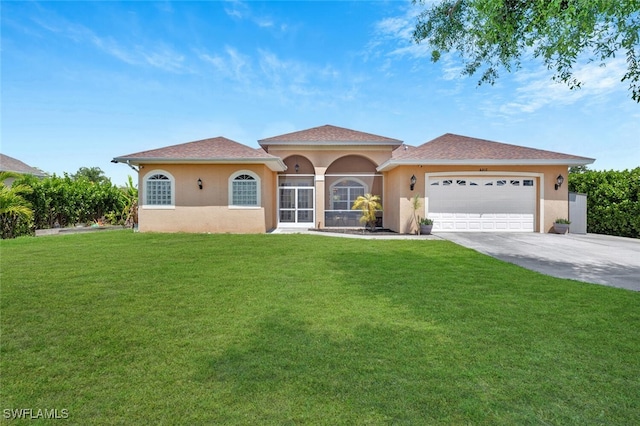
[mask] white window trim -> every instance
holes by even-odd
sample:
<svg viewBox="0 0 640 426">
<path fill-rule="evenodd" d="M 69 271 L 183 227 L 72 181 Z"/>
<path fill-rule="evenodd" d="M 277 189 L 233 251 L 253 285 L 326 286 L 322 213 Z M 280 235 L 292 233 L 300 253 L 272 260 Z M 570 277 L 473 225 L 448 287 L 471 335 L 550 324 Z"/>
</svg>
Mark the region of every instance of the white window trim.
<svg viewBox="0 0 640 426">
<path fill-rule="evenodd" d="M 156 169 L 148 172 L 144 175 L 142 183 L 142 208 L 147 209 L 166 210 L 175 209 L 175 190 L 176 188 L 175 179 L 173 175 L 165 170 L 160 169 Z M 168 177 L 171 184 L 171 205 L 162 205 L 146 204 L 147 196 L 147 179 L 156 174 L 160 174 L 164 175 Z"/>
<path fill-rule="evenodd" d="M 261 201 L 261 180 L 259 176 L 254 172 L 249 170 L 241 170 L 231 174 L 228 180 L 228 207 L 231 209 L 258 209 L 262 208 Z M 239 176 L 244 174 L 248 175 L 254 178 L 257 184 L 257 204 L 249 206 L 245 205 L 237 205 L 233 204 L 233 183 L 235 179 Z"/>
</svg>

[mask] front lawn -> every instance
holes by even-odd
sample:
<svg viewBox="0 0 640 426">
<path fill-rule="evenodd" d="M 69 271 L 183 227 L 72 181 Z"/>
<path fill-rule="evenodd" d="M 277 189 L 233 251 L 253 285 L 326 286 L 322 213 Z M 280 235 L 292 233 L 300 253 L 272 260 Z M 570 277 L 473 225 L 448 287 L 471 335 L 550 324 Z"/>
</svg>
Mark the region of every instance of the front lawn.
<svg viewBox="0 0 640 426">
<path fill-rule="evenodd" d="M 1 373 L 0 415 L 4 419 L 16 409 L 65 410 L 72 424 L 479 424 L 640 424 L 640 293 L 544 276 L 443 241 L 406 240 L 372 241 L 309 235 L 164 235 L 115 232 L 22 239 L 0 242 Z"/>
</svg>

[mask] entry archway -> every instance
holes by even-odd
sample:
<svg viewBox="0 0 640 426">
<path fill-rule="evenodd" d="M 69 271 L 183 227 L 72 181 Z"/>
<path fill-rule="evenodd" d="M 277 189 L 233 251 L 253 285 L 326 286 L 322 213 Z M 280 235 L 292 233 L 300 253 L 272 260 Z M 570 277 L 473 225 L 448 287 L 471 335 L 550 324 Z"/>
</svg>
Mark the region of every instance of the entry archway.
<svg viewBox="0 0 640 426">
<path fill-rule="evenodd" d="M 313 164 L 306 157 L 299 155 L 292 155 L 283 160 L 287 166 L 287 170 L 278 174 L 278 220 L 279 226 L 308 227 L 314 225 L 315 215 L 315 174 Z"/>
<path fill-rule="evenodd" d="M 377 172 L 377 165 L 366 157 L 358 155 L 347 155 L 337 159 L 327 168 L 325 176 L 325 224 L 329 227 L 359 227 L 363 225 L 359 222 L 361 212 L 351 209 L 357 197 L 369 193 L 382 197 L 383 183 L 383 176 Z M 378 214 L 378 226 L 382 226 L 382 213 L 381 210 Z"/>
</svg>

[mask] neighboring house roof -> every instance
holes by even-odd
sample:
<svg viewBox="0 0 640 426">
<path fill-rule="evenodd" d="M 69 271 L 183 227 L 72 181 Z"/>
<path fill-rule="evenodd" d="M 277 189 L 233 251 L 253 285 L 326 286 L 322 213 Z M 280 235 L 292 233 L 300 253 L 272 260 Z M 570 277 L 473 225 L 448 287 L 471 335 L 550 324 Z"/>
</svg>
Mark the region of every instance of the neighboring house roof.
<svg viewBox="0 0 640 426">
<path fill-rule="evenodd" d="M 30 166 L 23 162 L 19 160 L 4 154 L 0 154 L 0 171 L 5 171 L 17 173 L 22 174 L 28 174 L 33 175 L 39 177 L 43 177 L 48 176 L 44 172 L 36 168 Z"/>
<path fill-rule="evenodd" d="M 378 171 L 385 171 L 401 165 L 457 165 L 468 164 L 487 165 L 492 164 L 525 165 L 566 165 L 573 166 L 591 164 L 596 160 L 590 158 L 519 146 L 447 133 L 424 144 L 417 147 L 405 145 L 394 150 L 390 159 L 378 167 Z"/>
<path fill-rule="evenodd" d="M 112 162 L 117 162 L 138 165 L 142 163 L 148 164 L 157 163 L 189 163 L 212 164 L 265 164 L 273 171 L 285 171 L 286 167 L 283 161 L 278 157 L 271 155 L 260 149 L 255 149 L 223 137 L 218 137 L 180 144 L 152 150 L 144 151 L 114 158 Z"/>
<path fill-rule="evenodd" d="M 258 142 L 262 147 L 273 145 L 375 145 L 386 145 L 397 146 L 403 144 L 400 140 L 344 128 L 330 125 L 326 125 L 259 140 Z"/>
</svg>

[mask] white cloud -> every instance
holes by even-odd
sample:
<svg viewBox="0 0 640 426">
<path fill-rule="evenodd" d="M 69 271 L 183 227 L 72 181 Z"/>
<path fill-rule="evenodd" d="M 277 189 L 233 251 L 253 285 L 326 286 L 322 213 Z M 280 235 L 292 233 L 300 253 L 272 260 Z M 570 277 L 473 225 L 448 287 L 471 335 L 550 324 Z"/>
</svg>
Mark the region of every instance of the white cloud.
<svg viewBox="0 0 640 426">
<path fill-rule="evenodd" d="M 236 82 L 243 83 L 250 82 L 252 70 L 249 57 L 240 53 L 234 48 L 226 45 L 224 55 L 210 55 L 207 53 L 197 53 L 201 60 L 213 66 L 218 75 L 225 78 L 228 78 Z"/>
<path fill-rule="evenodd" d="M 175 52 L 170 48 L 165 46 L 158 50 L 150 51 L 145 51 L 141 48 L 139 53 L 149 65 L 166 71 L 177 72 L 185 71 L 184 62 L 184 56 Z"/>
<path fill-rule="evenodd" d="M 274 23 L 271 19 L 264 17 L 266 18 L 259 18 L 255 19 L 256 24 L 260 27 L 265 28 L 274 27 Z"/>
<path fill-rule="evenodd" d="M 584 63 L 575 67 L 574 74 L 577 79 L 582 82 L 581 88 L 570 90 L 566 83 L 552 81 L 552 72 L 545 69 L 539 62 L 527 64 L 527 68 L 515 72 L 513 78 L 515 87 L 513 93 L 512 101 L 499 105 L 488 106 L 488 111 L 498 112 L 508 116 L 523 113 L 532 113 L 550 105 L 570 105 L 580 102 L 590 103 L 599 102 L 606 98 L 614 91 L 621 91 L 626 90 L 626 86 L 620 81 L 626 69 L 626 64 L 624 60 L 615 57 L 605 67 L 595 63 Z M 531 71 L 536 68 L 539 71 Z"/>
<path fill-rule="evenodd" d="M 385 37 L 403 40 L 411 40 L 413 30 L 415 23 L 415 14 L 410 12 L 406 15 L 401 17 L 392 17 L 383 19 L 375 24 L 376 32 L 380 35 Z"/>
<path fill-rule="evenodd" d="M 270 16 L 262 16 L 256 15 L 246 2 L 234 0 L 227 3 L 227 7 L 225 7 L 225 13 L 231 17 L 238 20 L 247 20 L 254 23 L 256 25 L 261 28 L 275 29 L 281 32 L 285 32 L 289 29 L 288 25 L 283 23 L 279 24 Z"/>
<path fill-rule="evenodd" d="M 55 17 L 50 16 L 46 21 L 34 19 L 43 29 L 72 40 L 77 43 L 84 43 L 92 45 L 104 53 L 130 65 L 146 65 L 166 71 L 178 73 L 188 72 L 184 62 L 184 56 L 163 43 L 155 41 L 147 45 L 139 44 L 132 45 L 109 36 L 101 36 L 85 26 L 77 24 Z"/>
<path fill-rule="evenodd" d="M 456 80 L 467 79 L 468 77 L 462 75 L 463 67 L 461 63 L 454 58 L 454 54 L 448 53 L 442 55 L 439 61 L 441 65 L 443 74 L 442 77 L 445 80 Z"/>
<path fill-rule="evenodd" d="M 410 6 L 405 9 L 403 15 L 385 18 L 375 23 L 374 28 L 373 38 L 367 46 L 367 56 L 393 56 L 415 58 L 422 59 L 430 54 L 429 46 L 416 44 L 413 40 L 413 33 L 416 23 L 416 18 L 420 10 L 414 6 Z"/>
<path fill-rule="evenodd" d="M 138 59 L 134 53 L 122 48 L 117 42 L 110 37 L 101 38 L 93 34 L 88 34 L 87 39 L 95 46 L 104 52 L 118 59 L 131 65 L 135 65 L 139 63 Z"/>
<path fill-rule="evenodd" d="M 230 16 L 237 19 L 244 19 L 248 15 L 249 9 L 247 5 L 241 1 L 233 0 L 226 2 L 225 13 Z"/>
<path fill-rule="evenodd" d="M 185 64 L 185 57 L 168 46 L 157 42 L 153 48 L 149 48 L 143 45 L 128 46 L 116 41 L 110 37 L 102 38 L 92 33 L 88 39 L 97 47 L 104 52 L 130 65 L 148 65 L 155 68 L 170 72 L 177 73 L 190 72 Z"/>
<path fill-rule="evenodd" d="M 204 62 L 213 67 L 217 76 L 230 81 L 234 90 L 254 96 L 267 98 L 285 105 L 330 105 L 338 101 L 354 101 L 361 93 L 360 88 L 365 80 L 359 76 L 347 75 L 341 72 L 332 64 L 319 65 L 293 59 L 283 58 L 270 50 L 260 49 L 254 54 L 240 52 L 236 48 L 227 46 L 222 53 L 197 52 L 198 57 Z"/>
</svg>

